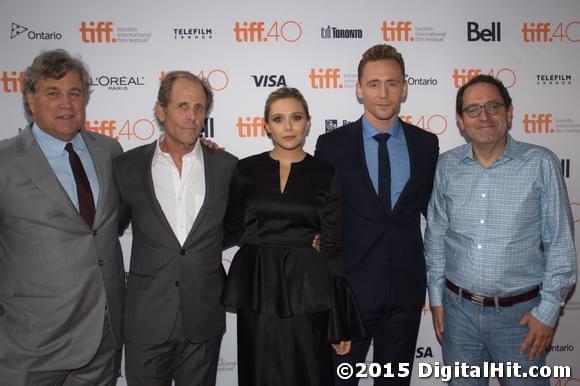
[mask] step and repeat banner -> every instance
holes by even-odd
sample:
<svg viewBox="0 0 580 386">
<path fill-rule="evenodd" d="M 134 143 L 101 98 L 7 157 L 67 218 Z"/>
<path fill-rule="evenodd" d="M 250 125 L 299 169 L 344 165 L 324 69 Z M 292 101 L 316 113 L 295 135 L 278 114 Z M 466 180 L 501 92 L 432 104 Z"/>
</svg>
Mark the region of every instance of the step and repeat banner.
<svg viewBox="0 0 580 386">
<path fill-rule="evenodd" d="M 88 108 L 85 128 L 117 139 L 126 150 L 156 140 L 160 133 L 152 112 L 161 76 L 169 70 L 184 69 L 207 78 L 215 92 L 215 107 L 205 125 L 204 135 L 240 158 L 269 149 L 272 145 L 265 133 L 262 113 L 266 96 L 277 87 L 286 85 L 300 88 L 311 106 L 312 127 L 306 142 L 306 150 L 312 153 L 318 135 L 359 118 L 363 110 L 355 95 L 357 65 L 362 53 L 370 46 L 383 42 L 396 46 L 406 60 L 409 94 L 401 109 L 401 118 L 438 135 L 442 152 L 464 143 L 455 120 L 454 105 L 456 89 L 477 74 L 490 74 L 503 80 L 514 100 L 514 117 L 511 135 L 516 139 L 549 147 L 561 158 L 562 172 L 566 180 L 576 225 L 580 229 L 580 182 L 577 169 L 580 159 L 580 2 L 576 0 L 487 1 L 471 2 L 456 0 L 399 2 L 383 0 L 317 2 L 305 0 L 285 1 L 136 1 L 1 1 L 0 5 L 0 101 L 2 121 L 0 139 L 15 136 L 26 124 L 22 102 L 23 71 L 40 51 L 62 47 L 83 59 L 91 70 L 92 93 Z M 549 356 L 548 364 L 572 366 L 572 377 L 551 380 L 553 386 L 580 386 L 580 295 L 578 290 L 565 306 Z M 441 379 L 419 377 L 419 364 L 442 362 L 440 347 L 433 334 L 430 311 L 426 305 L 417 346 L 413 385 L 442 385 Z M 220 357 L 218 380 L 220 386 L 237 385 L 235 314 L 228 314 L 228 330 L 224 337 Z M 236 250 L 224 251 L 223 262 L 227 269 Z M 129 256 L 130 234 L 122 238 L 127 261 Z M 360 385 L 372 385 L 369 378 Z"/>
</svg>

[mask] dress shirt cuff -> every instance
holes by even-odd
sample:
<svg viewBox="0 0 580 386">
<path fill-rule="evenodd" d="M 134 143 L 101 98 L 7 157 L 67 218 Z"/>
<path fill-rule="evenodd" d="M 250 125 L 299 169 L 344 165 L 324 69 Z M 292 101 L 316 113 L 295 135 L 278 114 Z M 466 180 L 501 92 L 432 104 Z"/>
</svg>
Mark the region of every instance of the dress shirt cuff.
<svg viewBox="0 0 580 386">
<path fill-rule="evenodd" d="M 431 307 L 436 306 L 441 306 L 442 304 L 442 300 L 443 296 L 444 286 L 439 285 L 429 286 L 429 292 L 428 290 L 429 298 L 429 302 Z"/>
<path fill-rule="evenodd" d="M 560 315 L 560 305 L 556 304 L 543 300 L 542 300 L 539 305 L 533 308 L 531 312 L 532 316 L 541 322 L 552 327 L 554 327 L 556 324 Z"/>
</svg>

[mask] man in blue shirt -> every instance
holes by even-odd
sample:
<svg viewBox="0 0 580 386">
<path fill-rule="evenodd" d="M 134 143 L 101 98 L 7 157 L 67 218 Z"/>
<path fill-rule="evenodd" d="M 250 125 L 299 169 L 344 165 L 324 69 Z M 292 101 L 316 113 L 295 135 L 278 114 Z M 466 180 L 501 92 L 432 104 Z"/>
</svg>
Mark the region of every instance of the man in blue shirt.
<svg viewBox="0 0 580 386">
<path fill-rule="evenodd" d="M 464 363 L 480 367 L 485 362 L 518 363 L 525 372 L 530 366 L 543 366 L 561 309 L 569 291 L 576 281 L 576 258 L 571 210 L 558 158 L 546 148 L 514 140 L 508 133 L 513 117 L 512 101 L 506 88 L 499 80 L 487 75 L 479 75 L 460 88 L 457 95 L 456 112 L 459 126 L 469 142 L 441 155 L 437 167 L 432 197 L 429 206 L 425 239 L 428 287 L 436 335 L 442 343 L 445 364 Z M 501 380 L 503 385 L 548 385 L 548 379 L 507 377 Z M 487 385 L 487 380 L 454 378 L 449 385 Z"/>
</svg>

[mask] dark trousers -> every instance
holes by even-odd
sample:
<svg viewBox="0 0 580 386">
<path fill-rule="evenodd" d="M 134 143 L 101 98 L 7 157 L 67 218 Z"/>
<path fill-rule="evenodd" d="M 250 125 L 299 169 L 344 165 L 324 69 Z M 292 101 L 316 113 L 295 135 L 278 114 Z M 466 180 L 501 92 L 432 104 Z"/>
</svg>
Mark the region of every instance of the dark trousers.
<svg viewBox="0 0 580 386">
<path fill-rule="evenodd" d="M 192 343 L 185 337 L 182 326 L 181 317 L 179 314 L 174 329 L 170 338 L 164 343 L 152 345 L 133 342 L 125 342 L 125 360 L 126 378 L 128 386 L 170 386 L 173 379 L 176 386 L 215 386 L 219 356 L 219 352 L 222 335 L 210 338 L 201 342 Z"/>
<path fill-rule="evenodd" d="M 105 315 L 105 321 L 103 328 L 101 343 L 95 355 L 90 362 L 80 368 L 74 369 L 47 371 L 33 371 L 6 369 L 0 366 L 0 385 L 21 386 L 87 386 L 91 385 L 108 386 L 115 385 L 119 374 L 121 358 L 121 350 L 116 349 L 108 320 L 108 315 Z"/>
<path fill-rule="evenodd" d="M 369 338 L 353 341 L 350 353 L 345 356 L 334 356 L 335 366 L 344 362 L 350 363 L 356 371 L 356 363 L 364 363 L 372 341 L 373 347 L 373 362 L 384 364 L 390 363 L 392 372 L 395 377 L 378 377 L 374 379 L 374 385 L 410 385 L 415 348 L 421 316 L 422 307 L 416 306 L 411 308 L 395 307 L 389 307 L 376 314 L 364 314 L 365 322 L 369 334 Z M 353 377 L 344 381 L 336 377 L 334 382 L 338 386 L 351 386 L 358 385 L 359 378 Z M 408 376 L 404 377 L 396 376 L 405 374 L 404 368 L 408 369 Z M 387 373 L 383 366 L 382 374 Z"/>
</svg>

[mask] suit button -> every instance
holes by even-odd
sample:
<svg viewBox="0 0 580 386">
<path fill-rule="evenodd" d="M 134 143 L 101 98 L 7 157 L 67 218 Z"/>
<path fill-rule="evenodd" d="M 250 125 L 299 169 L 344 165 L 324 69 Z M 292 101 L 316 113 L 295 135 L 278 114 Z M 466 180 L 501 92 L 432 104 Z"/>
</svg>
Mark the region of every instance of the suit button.
<svg viewBox="0 0 580 386">
<path fill-rule="evenodd" d="M 175 281 L 175 283 L 174 283 L 176 287 L 179 287 L 180 286 L 180 282 L 179 281 Z"/>
<path fill-rule="evenodd" d="M 185 249 L 181 249 L 180 251 L 180 255 L 186 255 L 187 251 Z"/>
<path fill-rule="evenodd" d="M 97 236 L 98 235 L 98 231 L 97 230 L 93 230 L 92 234 L 93 236 Z"/>
<path fill-rule="evenodd" d="M 104 260 L 100 259 L 98 261 L 99 266 L 103 266 L 104 264 Z"/>
</svg>

